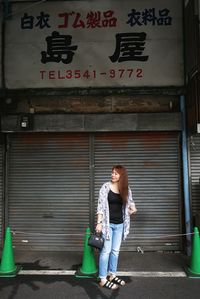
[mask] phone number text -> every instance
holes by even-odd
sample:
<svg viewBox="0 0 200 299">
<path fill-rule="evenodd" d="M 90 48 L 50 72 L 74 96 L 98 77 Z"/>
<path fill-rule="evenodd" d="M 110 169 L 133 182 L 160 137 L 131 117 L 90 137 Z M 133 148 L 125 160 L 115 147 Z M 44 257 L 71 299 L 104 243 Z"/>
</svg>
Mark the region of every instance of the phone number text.
<svg viewBox="0 0 200 299">
<path fill-rule="evenodd" d="M 139 68 L 135 69 L 109 69 L 109 70 L 105 72 L 101 72 L 94 70 L 84 70 L 86 71 L 78 70 L 63 70 L 65 71 L 57 70 L 51 70 L 47 71 L 43 70 L 40 70 L 40 79 L 45 80 L 43 79 L 56 80 L 62 80 L 69 79 L 67 80 L 74 79 L 86 79 L 107 78 L 113 79 L 118 78 L 116 79 L 125 78 L 139 78 L 139 79 L 143 77 L 143 69 Z"/>
</svg>

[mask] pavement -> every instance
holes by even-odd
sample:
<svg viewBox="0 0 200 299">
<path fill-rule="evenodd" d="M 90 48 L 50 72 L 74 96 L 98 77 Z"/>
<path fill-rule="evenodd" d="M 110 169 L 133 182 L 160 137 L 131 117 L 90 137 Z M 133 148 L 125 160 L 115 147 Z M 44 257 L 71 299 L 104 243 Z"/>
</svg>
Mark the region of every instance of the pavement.
<svg viewBox="0 0 200 299">
<path fill-rule="evenodd" d="M 121 271 L 183 271 L 183 267 L 189 262 L 189 258 L 185 255 L 179 252 L 172 253 L 168 252 L 146 252 L 142 253 L 127 251 L 129 252 L 121 251 L 119 257 L 119 261 L 118 270 Z M 80 266 L 82 264 L 83 252 L 63 252 L 56 251 L 52 252 L 44 251 L 32 251 L 14 251 L 15 261 L 16 264 L 21 264 L 24 270 L 66 270 L 77 270 Z M 98 251 L 95 251 L 94 255 L 95 255 L 96 262 L 98 265 Z"/>
<path fill-rule="evenodd" d="M 16 277 L 10 278 L 4 278 L 0 277 L 0 299 L 54 299 L 106 299 L 110 298 L 125 299 L 129 298 L 142 299 L 198 299 L 200 291 L 200 280 L 187 277 L 185 270 L 188 266 L 190 262 L 190 258 L 179 252 L 173 252 L 169 253 L 161 252 L 146 252 L 142 253 L 132 252 L 120 252 L 120 256 L 118 270 L 119 275 L 123 277 L 126 281 L 126 285 L 115 291 L 111 291 L 100 287 L 96 278 L 77 278 L 74 274 L 81 266 L 83 254 L 80 252 L 27 252 L 19 251 L 15 253 L 15 263 L 22 266 L 22 269 Z M 99 254 L 95 253 L 96 262 Z"/>
</svg>

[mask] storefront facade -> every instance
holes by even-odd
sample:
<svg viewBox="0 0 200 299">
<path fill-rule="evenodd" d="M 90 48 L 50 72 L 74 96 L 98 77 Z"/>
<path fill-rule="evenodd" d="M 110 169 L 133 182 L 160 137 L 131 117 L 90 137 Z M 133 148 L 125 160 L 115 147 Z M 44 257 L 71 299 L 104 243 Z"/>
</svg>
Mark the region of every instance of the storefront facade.
<svg viewBox="0 0 200 299">
<path fill-rule="evenodd" d="M 150 133 L 126 132 L 107 133 L 32 133 L 9 134 L 8 139 L 10 149 L 7 153 L 8 167 L 8 208 L 7 215 L 9 224 L 15 232 L 15 246 L 22 249 L 27 248 L 38 250 L 80 250 L 80 244 L 83 238 L 85 229 L 89 226 L 93 227 L 99 188 L 104 182 L 109 180 L 112 165 L 118 163 L 125 165 L 129 171 L 130 183 L 138 209 L 138 216 L 132 219 L 131 235 L 128 241 L 124 243 L 124 250 L 136 250 L 137 245 L 147 250 L 180 250 L 180 238 L 158 239 L 151 239 L 151 235 L 179 234 L 181 229 L 180 166 L 180 140 L 178 132 L 154 132 Z"/>
<path fill-rule="evenodd" d="M 137 215 L 132 218 L 130 236 L 121 249 L 125 251 L 136 251 L 138 246 L 147 251 L 175 251 L 183 248 L 181 235 L 184 231 L 183 202 L 182 153 L 182 115 L 180 107 L 180 97 L 184 83 L 183 62 L 182 1 L 166 1 L 160 6 L 160 1 L 152 1 L 151 5 L 145 1 L 135 1 L 135 6 L 128 0 L 122 10 L 120 1 L 110 1 L 111 7 L 104 0 L 99 7 L 97 0 L 93 9 L 104 17 L 99 19 L 99 23 L 91 23 L 93 14 L 89 6 L 89 1 L 61 1 L 59 6 L 53 1 L 29 9 L 18 1 L 12 2 L 12 8 L 21 9 L 22 13 L 13 16 L 12 20 L 6 20 L 6 33 L 8 37 L 5 43 L 4 81 L 6 94 L 2 101 L 1 130 L 2 138 L 1 151 L 2 171 L 0 189 L 2 196 L 0 208 L 1 220 L 1 235 L 8 224 L 15 233 L 13 242 L 16 249 L 71 251 L 78 251 L 82 249 L 84 234 L 87 227 L 94 228 L 98 192 L 101 185 L 110 179 L 112 164 L 123 164 L 128 168 L 129 181 L 138 209 Z M 53 46 L 59 39 L 68 43 L 67 52 L 57 52 Z M 144 13 L 154 13 L 154 18 L 142 17 Z M 141 19 L 133 18 L 135 12 L 140 13 Z M 16 60 L 12 60 L 14 47 Z M 16 36 L 24 37 L 17 41 Z M 113 45 L 117 46 L 113 52 Z"/>
</svg>

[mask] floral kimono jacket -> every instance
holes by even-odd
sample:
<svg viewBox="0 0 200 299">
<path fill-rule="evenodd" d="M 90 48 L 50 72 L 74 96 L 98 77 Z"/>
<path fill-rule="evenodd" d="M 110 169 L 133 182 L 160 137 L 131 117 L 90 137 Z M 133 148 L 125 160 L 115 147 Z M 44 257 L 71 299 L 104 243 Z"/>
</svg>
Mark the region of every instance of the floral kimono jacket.
<svg viewBox="0 0 200 299">
<path fill-rule="evenodd" d="M 102 232 L 106 237 L 106 239 L 109 239 L 109 218 L 110 220 L 109 213 L 108 194 L 110 190 L 110 182 L 105 182 L 100 189 L 99 194 L 97 210 L 97 214 L 101 214 L 103 215 L 102 224 Z M 134 202 L 132 198 L 132 193 L 130 187 L 128 189 L 128 199 L 127 203 L 123 205 L 123 222 L 124 226 L 123 233 L 123 239 L 124 241 L 129 233 L 130 225 L 130 216 L 128 210 L 128 208 L 130 204 L 134 204 Z"/>
</svg>

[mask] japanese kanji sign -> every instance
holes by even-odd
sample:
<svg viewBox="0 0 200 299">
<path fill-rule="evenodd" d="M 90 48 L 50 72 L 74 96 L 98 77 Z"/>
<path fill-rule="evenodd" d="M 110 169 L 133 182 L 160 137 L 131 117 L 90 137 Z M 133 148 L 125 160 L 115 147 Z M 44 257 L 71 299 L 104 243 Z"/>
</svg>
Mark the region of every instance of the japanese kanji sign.
<svg viewBox="0 0 200 299">
<path fill-rule="evenodd" d="M 112 0 L 108 1 L 102 0 L 91 1 L 51 1 L 32 6 L 22 3 L 14 3 L 12 11 L 20 11 L 13 14 L 12 18 L 7 20 L 6 27 L 6 56 L 5 60 L 6 84 L 8 88 L 35 88 L 102 87 L 126 87 L 179 86 L 183 85 L 182 16 L 182 0 L 134 0 Z"/>
</svg>

